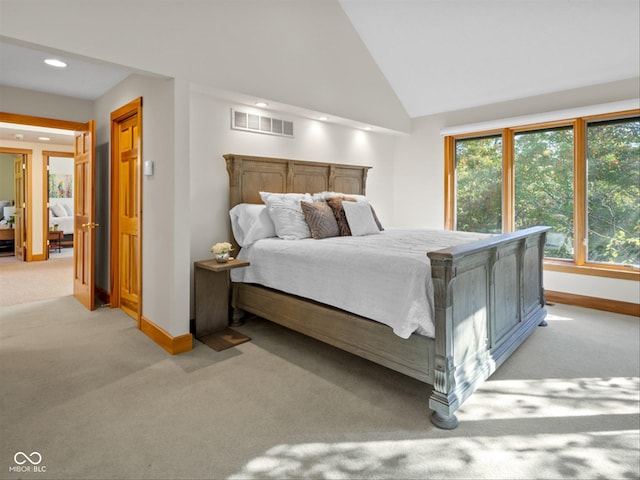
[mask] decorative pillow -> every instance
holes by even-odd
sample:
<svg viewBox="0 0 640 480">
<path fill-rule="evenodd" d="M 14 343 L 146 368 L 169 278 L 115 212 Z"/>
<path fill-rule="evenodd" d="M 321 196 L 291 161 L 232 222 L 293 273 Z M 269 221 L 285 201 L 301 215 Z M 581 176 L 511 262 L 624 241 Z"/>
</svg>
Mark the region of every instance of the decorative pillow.
<svg viewBox="0 0 640 480">
<path fill-rule="evenodd" d="M 331 209 L 333 213 L 337 223 L 339 230 L 341 236 L 351 236 L 351 232 L 345 213 L 343 206 L 343 201 L 353 202 L 357 201 L 353 198 L 344 196 L 336 196 L 332 197 L 329 197 L 325 200 L 327 204 Z"/>
<path fill-rule="evenodd" d="M 269 215 L 265 205 L 257 204 L 238 204 L 230 210 L 229 214 L 231 219 L 231 224 L 234 237 L 237 243 L 242 247 L 248 246 L 260 239 L 274 237 L 276 236 L 275 227 Z"/>
<path fill-rule="evenodd" d="M 301 201 L 301 207 L 306 220 L 311 232 L 312 239 L 320 239 L 338 236 L 340 235 L 340 231 L 331 207 L 326 202 L 309 202 Z"/>
<path fill-rule="evenodd" d="M 285 194 L 265 192 L 260 192 L 260 196 L 265 203 L 270 217 L 274 224 L 276 233 L 278 237 L 288 240 L 293 240 L 307 238 L 311 237 L 311 233 L 301 208 L 300 203 L 302 201 L 312 202 L 311 195 L 307 194 Z"/>
<path fill-rule="evenodd" d="M 63 207 L 67 215 L 65 216 L 73 216 L 73 213 L 70 207 L 66 204 L 62 204 Z"/>
<path fill-rule="evenodd" d="M 365 202 L 369 202 L 368 198 L 364 195 L 352 194 L 347 194 L 335 192 L 330 192 L 326 191 L 324 192 L 314 193 L 312 196 L 314 202 L 321 201 L 325 201 L 329 204 L 329 199 L 339 197 L 347 197 L 350 201 Z M 383 226 L 378 218 L 374 208 L 371 205 L 372 212 L 376 223 L 380 231 L 384 230 Z M 340 221 L 336 215 L 336 217 L 340 226 Z M 342 235 L 350 235 L 348 232 Z"/>
<path fill-rule="evenodd" d="M 380 231 L 374 219 L 370 205 L 366 202 L 344 202 L 343 206 L 350 229 L 353 236 L 359 236 L 379 233 Z"/>
<path fill-rule="evenodd" d="M 67 216 L 66 212 L 61 204 L 56 203 L 52 203 L 50 207 L 52 212 L 55 217 L 63 217 Z"/>
</svg>

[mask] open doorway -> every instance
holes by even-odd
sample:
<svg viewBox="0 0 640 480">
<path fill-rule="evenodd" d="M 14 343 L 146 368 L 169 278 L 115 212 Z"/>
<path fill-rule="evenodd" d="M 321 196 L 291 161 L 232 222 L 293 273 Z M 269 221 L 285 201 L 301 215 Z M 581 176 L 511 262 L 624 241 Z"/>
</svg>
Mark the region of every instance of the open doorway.
<svg viewBox="0 0 640 480">
<path fill-rule="evenodd" d="M 48 254 L 50 258 L 72 257 L 74 244 L 74 161 L 72 152 L 65 152 L 43 151 L 43 160 L 46 164 L 47 178 L 47 218 Z"/>
<path fill-rule="evenodd" d="M 0 256 L 15 256 L 15 200 L 16 202 L 14 179 L 14 163 L 18 160 L 22 160 L 22 154 L 0 150 Z"/>
<path fill-rule="evenodd" d="M 28 233 L 26 227 L 25 217 L 26 187 L 28 172 L 32 151 L 27 149 L 4 147 L 0 145 L 1 162 L 0 167 L 3 177 L 0 204 L 0 255 L 14 256 L 18 260 L 25 260 L 26 256 L 25 246 Z"/>
<path fill-rule="evenodd" d="M 18 125 L 2 122 L 0 130 L 0 178 L 0 200 L 10 204 L 7 211 L 15 216 L 5 215 L 5 205 L 0 209 L 0 232 L 5 240 L 0 240 L 0 305 L 15 305 L 73 294 L 73 235 L 67 236 L 68 245 L 63 249 L 64 239 L 62 221 L 50 221 L 50 203 L 52 199 L 56 200 L 64 210 L 66 216 L 65 204 L 73 209 L 73 194 L 69 195 L 69 187 L 73 185 L 73 162 L 73 135 L 57 134 L 58 129 L 45 132 L 27 123 Z M 49 235 L 54 223 L 58 223 L 62 234 L 59 242 L 57 235 Z M 16 192 L 17 184 L 21 183 L 21 192 Z M 50 184 L 57 187 L 55 192 L 50 191 Z M 57 175 L 50 178 L 49 171 Z M 16 248 L 12 248 L 8 243 L 13 243 Z"/>
</svg>

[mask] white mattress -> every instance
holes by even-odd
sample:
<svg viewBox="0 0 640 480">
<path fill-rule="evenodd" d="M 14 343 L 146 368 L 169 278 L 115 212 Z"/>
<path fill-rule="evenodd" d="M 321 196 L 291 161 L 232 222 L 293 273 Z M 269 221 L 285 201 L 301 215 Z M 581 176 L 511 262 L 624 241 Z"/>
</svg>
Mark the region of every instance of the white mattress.
<svg viewBox="0 0 640 480">
<path fill-rule="evenodd" d="M 430 265 L 427 252 L 474 241 L 489 236 L 484 234 L 435 230 L 386 230 L 378 234 L 356 237 L 337 237 L 324 239 L 284 240 L 277 238 L 262 239 L 239 251 L 238 258 L 252 262 L 249 267 L 231 270 L 231 279 L 235 282 L 255 283 L 333 306 L 387 325 L 400 337 L 407 338 L 414 332 L 434 338 L 434 307 Z"/>
</svg>

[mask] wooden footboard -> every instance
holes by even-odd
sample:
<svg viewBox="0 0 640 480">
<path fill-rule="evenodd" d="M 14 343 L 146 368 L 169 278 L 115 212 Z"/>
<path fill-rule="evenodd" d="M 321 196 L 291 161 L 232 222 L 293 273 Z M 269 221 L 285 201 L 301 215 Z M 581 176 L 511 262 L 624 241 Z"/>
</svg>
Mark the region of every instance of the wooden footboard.
<svg viewBox="0 0 640 480">
<path fill-rule="evenodd" d="M 478 388 L 545 319 L 546 314 L 542 275 L 543 251 L 548 227 L 536 227 L 430 253 L 435 300 L 435 354 L 434 389 L 428 405 L 434 410 L 432 422 L 442 428 L 455 428 L 457 421 L 454 413 L 467 398 Z"/>
</svg>

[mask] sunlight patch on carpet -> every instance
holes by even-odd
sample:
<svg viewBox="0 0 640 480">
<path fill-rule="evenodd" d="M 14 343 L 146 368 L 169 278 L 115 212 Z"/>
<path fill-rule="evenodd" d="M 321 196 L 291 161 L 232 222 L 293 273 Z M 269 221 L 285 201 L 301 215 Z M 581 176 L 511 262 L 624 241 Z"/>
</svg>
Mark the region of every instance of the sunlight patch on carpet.
<svg viewBox="0 0 640 480">
<path fill-rule="evenodd" d="M 596 415 L 616 415 L 637 414 L 640 410 L 640 400 L 638 396 L 640 389 L 640 377 L 615 377 L 613 378 L 578 378 L 488 381 L 462 406 L 458 413 L 461 421 L 502 419 L 591 416 Z"/>
<path fill-rule="evenodd" d="M 448 439 L 330 443 L 285 444 L 274 447 L 248 462 L 241 471 L 228 478 L 232 480 L 265 478 L 272 479 L 316 478 L 338 479 L 385 478 L 424 478 L 426 472 L 433 478 L 467 478 L 466 471 L 484 472 L 483 478 L 556 478 L 560 477 L 593 478 L 594 472 L 608 472 L 609 478 L 627 478 L 638 473 L 633 468 L 637 461 L 638 430 L 634 431 L 596 432 L 555 435 L 512 435 L 496 437 L 455 437 Z"/>
</svg>

